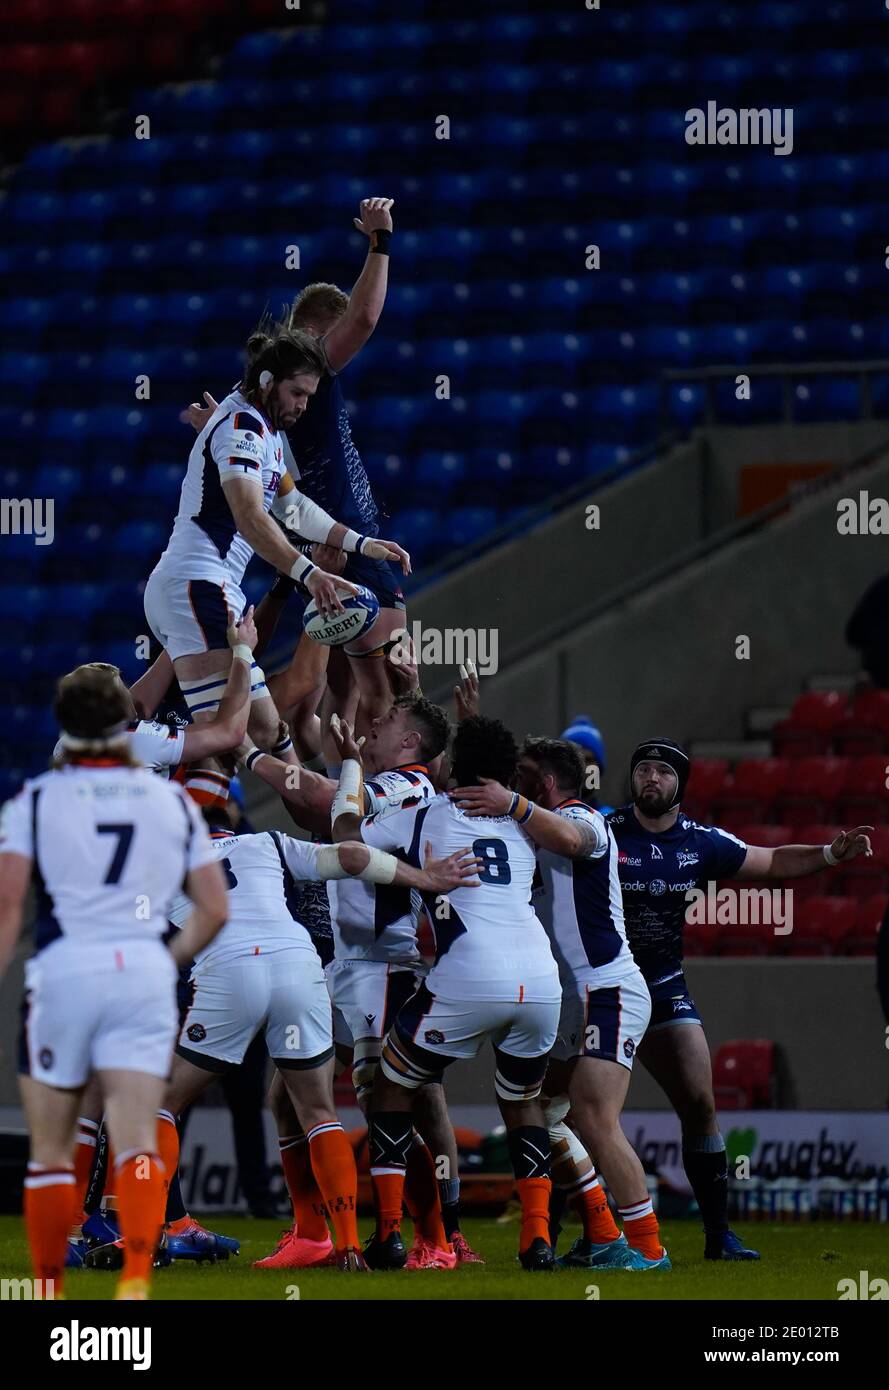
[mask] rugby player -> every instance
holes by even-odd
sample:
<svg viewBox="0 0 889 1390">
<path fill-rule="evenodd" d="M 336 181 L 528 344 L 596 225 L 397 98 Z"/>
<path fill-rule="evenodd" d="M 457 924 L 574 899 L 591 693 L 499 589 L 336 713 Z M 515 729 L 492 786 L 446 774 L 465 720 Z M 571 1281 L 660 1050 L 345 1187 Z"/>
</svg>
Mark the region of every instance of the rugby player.
<svg viewBox="0 0 889 1390">
<path fill-rule="evenodd" d="M 415 911 L 409 891 L 351 881 L 331 884 L 329 893 L 335 955 L 326 972 L 334 1008 L 336 1053 L 341 1068 L 354 1064 L 353 1079 L 360 1107 L 367 1112 L 384 1037 L 399 1007 L 415 992 L 425 966 L 418 948 Z M 408 1257 L 409 1268 L 424 1268 L 449 1242 L 460 1263 L 480 1263 L 460 1230 L 457 1147 L 440 1083 L 421 1087 L 414 1099 L 414 1119 L 419 1133 L 409 1154 L 408 1204 L 417 1230 L 416 1244 Z M 388 713 L 375 721 L 364 752 L 371 774 L 364 784 L 367 811 L 381 814 L 427 803 L 437 795 L 430 772 L 448 745 L 449 725 L 444 711 L 419 695 L 395 699 Z M 294 1268 L 327 1258 L 329 1239 L 300 1134 L 293 1129 L 293 1111 L 276 1080 L 269 1100 L 278 1124 L 283 1164 L 297 1219 L 272 1254 L 259 1262 L 260 1267 Z M 254 772 L 279 791 L 299 824 L 329 835 L 337 782 L 301 768 L 297 786 L 291 786 L 293 770 L 272 756 L 250 750 L 248 743 L 240 752 Z M 469 700 L 478 678 L 467 671 L 460 688 Z M 432 1154 L 447 1159 L 447 1176 L 437 1179 Z"/>
<path fill-rule="evenodd" d="M 727 1217 L 728 1186 L 725 1141 L 718 1128 L 709 1050 L 702 1022 L 683 975 L 683 933 L 687 894 L 713 880 L 730 878 L 774 882 L 806 876 L 871 852 L 868 825 L 840 833 L 830 845 L 749 846 L 722 829 L 698 825 L 682 813 L 681 804 L 691 767 L 688 752 L 673 739 L 651 738 L 639 743 L 630 760 L 631 802 L 605 817 L 616 841 L 626 927 L 630 948 L 648 984 L 652 1001 L 651 1021 L 637 1055 L 665 1092 L 681 1121 L 683 1165 L 703 1217 L 706 1260 L 755 1260 L 760 1257 L 729 1229 Z"/>
<path fill-rule="evenodd" d="M 637 1271 L 672 1268 L 662 1244 L 642 1165 L 620 1126 L 635 1053 L 645 1033 L 651 1010 L 649 991 L 627 944 L 617 866 L 617 846 L 602 816 L 580 799 L 585 769 L 580 749 L 568 741 L 529 737 L 521 749 L 514 792 L 493 781 L 454 789 L 452 799 L 470 817 L 514 816 L 538 849 L 540 890 L 532 900 L 550 939 L 561 979 L 562 1005 L 558 1036 L 544 1084 L 555 1181 L 565 1169 L 584 1222 L 584 1234 L 559 1263 L 564 1267 L 621 1267 Z M 565 1120 L 569 1106 L 584 1146 L 596 1161 L 617 1204 L 625 1235 L 619 1233 L 594 1170 Z M 577 1159 L 585 1171 L 575 1177 Z"/>
<path fill-rule="evenodd" d="M 65 751 L 60 766 L 32 780 L 4 807 L 0 835 L 0 974 L 5 970 L 21 927 L 24 901 L 30 881 L 36 890 L 35 954 L 27 965 L 20 1066 L 22 1096 L 31 1135 L 31 1153 L 25 1187 L 25 1216 L 35 1277 L 52 1282 L 59 1297 L 69 1228 L 75 1215 L 74 1132 L 82 1093 L 93 1071 L 98 1077 L 114 1150 L 118 1204 L 125 1241 L 124 1262 L 116 1298 L 147 1299 L 151 1264 L 163 1222 L 165 1175 L 158 1148 L 157 1109 L 164 1092 L 176 1036 L 175 967 L 208 945 L 227 918 L 225 880 L 198 812 L 179 786 L 152 776 L 132 759 L 127 728 L 130 710 L 119 681 L 109 670 L 82 668 L 60 680 L 55 703 Z M 168 952 L 162 941 L 167 911 L 184 883 L 194 910 Z"/>
<path fill-rule="evenodd" d="M 478 857 L 480 886 L 470 894 L 459 888 L 443 899 L 423 895 L 435 941 L 435 963 L 422 987 L 399 1011 L 386 1038 L 375 1083 L 370 1126 L 371 1169 L 377 1208 L 376 1231 L 366 1251 L 368 1262 L 379 1268 L 400 1268 L 406 1261 L 400 1230 L 406 1159 L 412 1139 L 411 1092 L 437 1077 L 454 1060 L 476 1056 L 486 1040 L 492 1041 L 496 1062 L 495 1090 L 504 1121 L 522 1209 L 519 1257 L 525 1270 L 552 1270 L 553 1256 L 549 1242 L 550 1144 L 539 1096 L 549 1053 L 556 1039 L 561 998 L 558 971 L 544 930 L 529 904 L 536 857 L 526 835 L 510 816 L 471 820 L 444 792 L 425 805 L 362 819 L 357 812 L 362 784 L 361 752 L 346 726 L 343 742 L 344 757 L 333 830 L 335 840 L 359 837 L 364 843 L 406 856 L 407 862 L 420 865 L 424 842 L 430 854 L 469 848 Z M 513 736 L 501 723 L 480 717 L 465 718 L 459 725 L 453 747 L 454 775 L 461 786 L 472 786 L 485 776 L 508 783 L 516 775 L 517 749 Z M 457 1257 L 442 1248 L 436 1267 L 453 1268 Z"/>
<path fill-rule="evenodd" d="M 275 831 L 238 835 L 224 824 L 224 813 L 215 813 L 214 850 L 225 872 L 229 893 L 229 923 L 209 947 L 197 956 L 191 977 L 192 1000 L 180 1034 L 160 1130 L 163 1156 L 171 1172 L 179 1161 L 175 1118 L 227 1069 L 240 1064 L 255 1035 L 263 1030 L 269 1053 L 283 1080 L 307 1137 L 311 1165 L 336 1233 L 335 1261 L 342 1270 L 362 1270 L 355 1211 L 357 1178 L 353 1153 L 335 1113 L 333 1098 L 334 1056 L 330 999 L 321 963 L 310 937 L 293 913 L 295 884 L 301 880 L 340 881 L 352 877 L 398 890 L 422 889 L 434 893 L 473 883 L 475 860 L 471 853 L 459 852 L 419 870 L 385 854 L 356 845 L 323 845 L 297 840 Z M 186 905 L 175 905 L 170 918 L 177 925 Z"/>
<path fill-rule="evenodd" d="M 239 584 L 254 552 L 307 588 L 324 614 L 343 609 L 336 588 L 352 593 L 356 586 L 326 573 L 290 545 L 268 513 L 275 503 L 284 468 L 281 431 L 299 420 L 325 369 L 324 355 L 309 335 L 274 324 L 250 337 L 244 381 L 216 409 L 192 448 L 171 540 L 149 578 L 145 592 L 145 613 L 153 632 L 169 654 L 186 701 L 196 723 L 212 716 L 221 695 L 231 657 L 223 643 L 230 607 L 239 619 L 247 605 Z M 299 535 L 354 552 L 405 555 L 402 549 L 360 534 L 339 523 L 308 498 L 293 490 L 286 514 Z M 279 716 L 258 667 L 252 681 L 250 730 L 261 746 L 271 748 L 279 737 Z M 287 746 L 280 751 L 286 761 L 292 750 Z"/>
<path fill-rule="evenodd" d="M 393 229 L 390 198 L 375 197 L 362 200 L 355 227 L 368 237 L 369 246 L 364 266 L 350 296 L 333 284 L 317 283 L 305 287 L 292 304 L 290 324 L 318 341 L 327 369 L 296 428 L 286 427 L 285 461 L 303 494 L 369 539 L 379 535 L 379 516 L 365 469 L 354 442 L 339 375 L 372 335 L 384 307 Z M 346 649 L 360 696 L 358 731 L 366 735 L 373 720 L 383 713 L 389 698 L 385 671 L 380 659 L 394 632 L 405 625 L 405 602 L 398 579 L 388 559 L 365 547 L 360 554 L 350 553 L 343 577 L 372 590 L 380 602 L 380 613 L 371 630 Z M 329 649 L 304 636 L 298 645 L 288 673 L 276 679 L 276 700 L 301 738 L 315 711 L 325 683 Z M 192 404 L 186 416 L 196 428 L 203 429 L 210 414 L 203 408 Z M 411 572 L 406 554 L 390 542 L 390 559 L 401 559 L 404 574 Z M 349 717 L 348 697 L 341 692 L 333 708 L 342 717 Z M 315 550 L 312 557 L 319 565 L 329 561 Z M 212 397 L 204 393 L 211 410 L 217 407 Z"/>
</svg>

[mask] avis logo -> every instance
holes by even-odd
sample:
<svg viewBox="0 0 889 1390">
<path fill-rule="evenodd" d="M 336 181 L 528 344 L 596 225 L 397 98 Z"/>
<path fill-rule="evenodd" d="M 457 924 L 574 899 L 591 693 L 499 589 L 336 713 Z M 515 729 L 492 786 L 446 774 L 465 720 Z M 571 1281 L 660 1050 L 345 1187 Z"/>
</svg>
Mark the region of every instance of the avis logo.
<svg viewBox="0 0 889 1390">
<path fill-rule="evenodd" d="M 889 1300 L 889 1282 L 882 1278 L 870 1278 L 867 1271 L 860 1271 L 858 1285 L 853 1278 L 842 1279 L 838 1282 L 837 1287 L 840 1301 L 847 1300 Z"/>
</svg>

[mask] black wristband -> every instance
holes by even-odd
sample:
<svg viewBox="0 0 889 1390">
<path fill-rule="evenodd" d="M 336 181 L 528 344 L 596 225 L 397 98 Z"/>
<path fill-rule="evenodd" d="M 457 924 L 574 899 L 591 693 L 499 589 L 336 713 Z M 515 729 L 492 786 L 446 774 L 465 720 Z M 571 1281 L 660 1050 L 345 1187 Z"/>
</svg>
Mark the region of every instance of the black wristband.
<svg viewBox="0 0 889 1390">
<path fill-rule="evenodd" d="M 386 255 L 390 254 L 389 247 L 392 236 L 392 231 L 378 227 L 371 232 L 371 252 Z"/>
</svg>

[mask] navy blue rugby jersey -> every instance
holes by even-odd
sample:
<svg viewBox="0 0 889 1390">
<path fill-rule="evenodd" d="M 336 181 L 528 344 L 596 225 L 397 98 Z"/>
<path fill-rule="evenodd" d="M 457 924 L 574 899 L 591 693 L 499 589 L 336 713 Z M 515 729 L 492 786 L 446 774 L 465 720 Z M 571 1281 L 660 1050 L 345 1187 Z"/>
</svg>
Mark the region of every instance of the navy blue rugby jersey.
<svg viewBox="0 0 889 1390">
<path fill-rule="evenodd" d="M 649 832 L 638 822 L 632 803 L 611 812 L 606 818 L 617 843 L 619 874 L 627 936 L 632 954 L 650 985 L 682 970 L 683 934 L 688 890 L 704 888 L 709 881 L 733 877 L 745 860 L 747 845 L 720 828 L 699 825 L 681 812 L 672 828 L 660 833 Z"/>
<path fill-rule="evenodd" d="M 315 395 L 310 399 L 305 413 L 286 435 L 296 471 L 296 480 L 299 491 L 323 508 L 336 520 L 364 535 L 379 536 L 378 510 L 372 495 L 369 479 L 352 437 L 350 422 L 338 376 L 331 373 L 321 378 Z"/>
</svg>

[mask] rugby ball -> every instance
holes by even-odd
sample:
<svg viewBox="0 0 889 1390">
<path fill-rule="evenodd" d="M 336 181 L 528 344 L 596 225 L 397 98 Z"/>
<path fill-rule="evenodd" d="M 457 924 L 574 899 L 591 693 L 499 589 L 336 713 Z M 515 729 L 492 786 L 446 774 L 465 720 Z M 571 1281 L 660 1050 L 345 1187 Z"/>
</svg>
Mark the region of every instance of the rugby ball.
<svg viewBox="0 0 889 1390">
<path fill-rule="evenodd" d="M 338 588 L 337 593 L 345 610 L 326 617 L 319 612 L 314 598 L 308 603 L 303 616 L 303 629 L 312 639 L 324 645 L 339 646 L 358 639 L 372 627 L 379 613 L 379 600 L 367 587 L 359 586 L 356 594 Z"/>
</svg>

